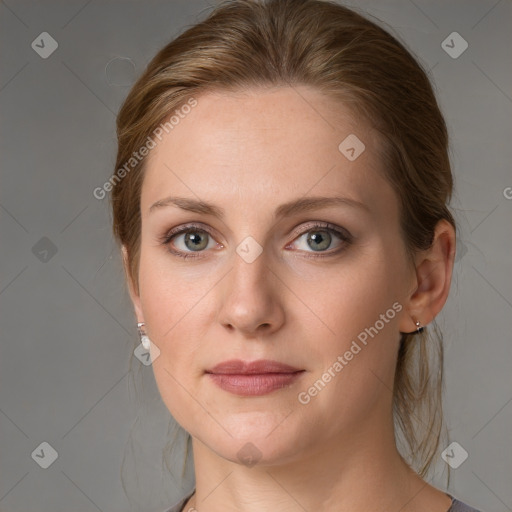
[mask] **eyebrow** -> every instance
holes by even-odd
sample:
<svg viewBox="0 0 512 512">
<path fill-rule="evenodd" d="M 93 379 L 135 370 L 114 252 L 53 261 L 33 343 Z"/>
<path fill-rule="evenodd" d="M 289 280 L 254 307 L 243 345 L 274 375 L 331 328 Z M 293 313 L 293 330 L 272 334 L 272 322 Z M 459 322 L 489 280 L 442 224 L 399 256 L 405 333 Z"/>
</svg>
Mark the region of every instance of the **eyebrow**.
<svg viewBox="0 0 512 512">
<path fill-rule="evenodd" d="M 347 197 L 308 196 L 301 198 L 282 204 L 275 210 L 274 219 L 282 218 L 303 212 L 317 210 L 334 206 L 348 206 L 360 209 L 370 213 L 368 206 L 361 202 Z M 171 206 L 175 206 L 183 210 L 199 214 L 211 215 L 220 219 L 224 219 L 226 210 L 213 204 L 200 200 L 188 198 L 171 196 L 157 201 L 149 208 L 149 213 L 163 207 Z"/>
</svg>

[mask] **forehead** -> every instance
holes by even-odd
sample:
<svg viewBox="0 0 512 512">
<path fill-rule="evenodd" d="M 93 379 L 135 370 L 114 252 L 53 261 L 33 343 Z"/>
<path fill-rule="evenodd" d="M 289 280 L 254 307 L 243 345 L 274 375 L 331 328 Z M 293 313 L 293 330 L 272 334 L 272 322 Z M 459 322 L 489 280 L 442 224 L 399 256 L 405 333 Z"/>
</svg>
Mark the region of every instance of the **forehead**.
<svg viewBox="0 0 512 512">
<path fill-rule="evenodd" d="M 392 200 L 392 191 L 381 175 L 379 156 L 379 141 L 371 127 L 358 118 L 340 103 L 314 89 L 304 86 L 271 88 L 231 92 L 209 92 L 196 97 L 197 105 L 185 115 L 180 116 L 179 121 L 150 152 L 147 162 L 141 200 L 143 214 L 156 201 L 167 195 L 177 195 L 198 198 L 216 203 L 228 203 L 234 197 L 245 206 L 278 203 L 305 195 L 329 195 L 336 191 L 365 203 L 378 206 L 379 199 L 373 196 L 379 193 L 383 204 Z M 340 151 L 339 146 L 346 139 L 352 142 L 359 139 L 364 145 L 364 150 L 353 162 Z"/>
</svg>

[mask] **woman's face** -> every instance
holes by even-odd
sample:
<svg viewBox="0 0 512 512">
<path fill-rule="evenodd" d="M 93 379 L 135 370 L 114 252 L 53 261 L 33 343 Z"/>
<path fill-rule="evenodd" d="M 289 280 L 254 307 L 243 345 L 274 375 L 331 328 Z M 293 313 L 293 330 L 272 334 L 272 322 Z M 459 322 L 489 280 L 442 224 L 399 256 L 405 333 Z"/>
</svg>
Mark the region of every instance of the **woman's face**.
<svg viewBox="0 0 512 512">
<path fill-rule="evenodd" d="M 150 152 L 141 197 L 142 231 L 139 278 L 140 296 L 132 296 L 139 321 L 145 321 L 148 335 L 161 352 L 152 365 L 161 396 L 173 417 L 195 438 L 222 457 L 236 462 L 257 461 L 270 465 L 296 459 L 340 443 L 339 438 L 355 440 L 389 428 L 394 371 L 400 331 L 411 330 L 405 307 L 414 283 L 414 273 L 408 265 L 399 226 L 398 198 L 381 174 L 376 135 L 338 104 L 310 87 L 301 86 L 269 90 L 255 89 L 241 93 L 210 93 L 196 97 L 197 104 Z M 301 371 L 292 374 L 271 366 L 256 368 L 253 375 L 225 375 L 244 371 L 229 365 L 217 374 L 207 373 L 220 363 L 234 360 L 246 361 L 271 360 Z M 168 234 L 186 226 L 189 233 Z M 325 203 L 315 198 L 343 198 Z"/>
</svg>

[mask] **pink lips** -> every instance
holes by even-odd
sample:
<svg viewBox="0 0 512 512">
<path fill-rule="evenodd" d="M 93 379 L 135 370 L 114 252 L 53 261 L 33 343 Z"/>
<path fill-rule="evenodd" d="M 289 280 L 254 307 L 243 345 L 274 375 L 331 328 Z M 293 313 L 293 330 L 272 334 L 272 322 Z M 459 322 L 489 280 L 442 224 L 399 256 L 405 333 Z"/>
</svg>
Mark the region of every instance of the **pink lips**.
<svg viewBox="0 0 512 512">
<path fill-rule="evenodd" d="M 250 362 L 246 362 L 239 360 L 229 360 L 216 365 L 205 373 L 221 388 L 234 394 L 242 396 L 254 396 L 263 395 L 287 386 L 294 382 L 304 371 L 285 364 L 270 360 L 261 360 Z"/>
</svg>

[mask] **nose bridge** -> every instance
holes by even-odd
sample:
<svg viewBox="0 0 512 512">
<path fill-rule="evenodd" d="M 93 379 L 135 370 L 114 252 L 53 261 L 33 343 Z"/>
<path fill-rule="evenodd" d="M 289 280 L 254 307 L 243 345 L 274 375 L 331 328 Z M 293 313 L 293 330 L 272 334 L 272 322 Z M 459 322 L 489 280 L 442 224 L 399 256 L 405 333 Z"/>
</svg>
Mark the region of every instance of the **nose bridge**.
<svg viewBox="0 0 512 512">
<path fill-rule="evenodd" d="M 237 252 L 233 257 L 233 267 L 228 277 L 229 287 L 229 295 L 237 300 L 238 305 L 253 303 L 253 307 L 259 302 L 265 299 L 268 300 L 270 292 L 269 287 L 269 279 L 268 258 L 266 253 L 262 251 L 257 256 L 253 253 L 254 248 L 250 247 L 246 242 L 242 242 L 237 248 Z"/>
<path fill-rule="evenodd" d="M 283 320 L 283 311 L 275 281 L 275 277 L 268 267 L 269 263 L 268 255 L 262 248 L 258 249 L 252 240 L 244 240 L 239 245 L 233 257 L 233 267 L 227 276 L 220 309 L 219 320 L 222 324 L 242 331 L 251 332 L 255 331 L 264 323 L 266 329 L 277 328 Z"/>
<path fill-rule="evenodd" d="M 253 207 L 248 211 L 244 212 L 238 220 L 238 236 L 240 236 L 238 244 L 234 247 L 235 251 L 233 255 L 233 267 L 230 273 L 230 279 L 237 288 L 243 289 L 247 287 L 253 293 L 261 293 L 263 290 L 261 286 L 266 284 L 269 272 L 268 267 L 270 263 L 270 248 L 264 246 L 267 241 L 265 237 L 265 230 L 258 227 L 266 225 L 262 215 Z M 260 290 L 252 289 L 260 284 Z M 250 235 L 251 232 L 255 233 L 255 237 Z"/>
<path fill-rule="evenodd" d="M 236 254 L 233 258 L 233 269 L 231 273 L 231 278 L 234 284 L 242 290 L 246 287 L 248 292 L 255 287 L 261 290 L 254 289 L 253 291 L 261 292 L 267 283 L 268 265 L 268 254 L 262 248 L 258 250 L 250 241 L 242 241 L 236 249 Z"/>
</svg>

